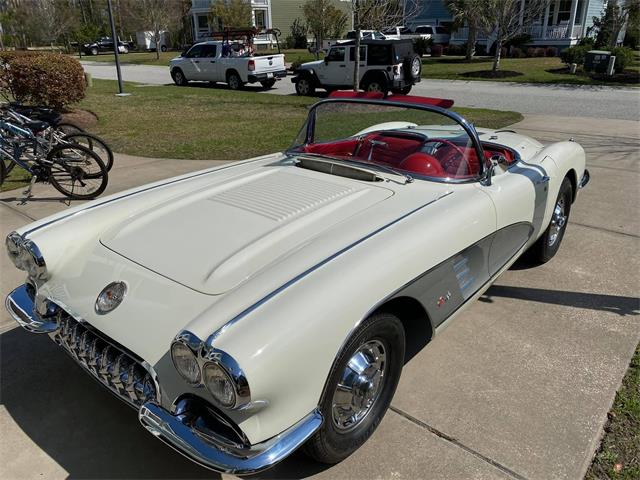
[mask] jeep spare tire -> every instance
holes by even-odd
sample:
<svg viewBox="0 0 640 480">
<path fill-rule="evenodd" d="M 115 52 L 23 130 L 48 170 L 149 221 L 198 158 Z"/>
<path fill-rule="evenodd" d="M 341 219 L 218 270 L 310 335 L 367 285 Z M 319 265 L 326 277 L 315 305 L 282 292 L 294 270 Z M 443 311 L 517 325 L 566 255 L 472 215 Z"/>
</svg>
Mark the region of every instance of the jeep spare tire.
<svg viewBox="0 0 640 480">
<path fill-rule="evenodd" d="M 405 58 L 404 63 L 404 71 L 406 79 L 416 80 L 420 78 L 422 66 L 421 58 L 417 55 L 413 55 Z"/>
</svg>

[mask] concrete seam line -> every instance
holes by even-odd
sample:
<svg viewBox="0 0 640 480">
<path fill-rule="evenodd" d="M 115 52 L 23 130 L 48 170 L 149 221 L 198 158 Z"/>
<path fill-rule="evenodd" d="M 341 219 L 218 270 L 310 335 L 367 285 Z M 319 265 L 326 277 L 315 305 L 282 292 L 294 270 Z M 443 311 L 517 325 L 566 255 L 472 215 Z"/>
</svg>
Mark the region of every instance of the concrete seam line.
<svg viewBox="0 0 640 480">
<path fill-rule="evenodd" d="M 640 238 L 640 236 L 635 234 L 629 233 L 624 232 L 616 230 L 590 225 L 577 222 L 570 221 L 569 223 L 575 225 L 583 227 L 601 231 L 613 234 L 621 235 L 633 238 Z"/>
<path fill-rule="evenodd" d="M 409 421 L 425 429 L 436 436 L 462 449 L 468 453 L 496 468 L 506 474 L 518 480 L 527 480 L 527 478 L 517 473 L 509 468 L 473 449 L 465 445 L 456 439 L 452 437 L 403 411 L 394 406 L 390 406 L 389 409 L 403 417 Z"/>
<path fill-rule="evenodd" d="M 1 205 L 18 214 L 22 216 L 31 221 L 36 221 L 37 219 L 32 217 L 16 208 L 15 208 L 5 201 L 4 200 L 0 200 L 0 205 Z"/>
<path fill-rule="evenodd" d="M 550 133 L 571 135 L 575 137 L 599 137 L 613 139 L 623 139 L 636 141 L 639 139 L 636 137 L 622 136 L 617 136 L 597 134 L 589 134 L 589 135 L 572 132 L 563 131 L 557 130 L 544 130 L 536 128 L 528 127 L 520 127 L 514 124 L 506 128 L 511 128 L 519 130 L 526 130 L 536 132 L 541 132 Z"/>
</svg>

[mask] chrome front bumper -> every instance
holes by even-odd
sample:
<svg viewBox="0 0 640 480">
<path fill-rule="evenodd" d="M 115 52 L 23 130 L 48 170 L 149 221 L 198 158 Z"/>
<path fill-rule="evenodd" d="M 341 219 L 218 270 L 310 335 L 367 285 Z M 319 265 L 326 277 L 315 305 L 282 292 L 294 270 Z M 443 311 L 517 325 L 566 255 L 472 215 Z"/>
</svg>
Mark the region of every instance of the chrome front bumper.
<svg viewBox="0 0 640 480">
<path fill-rule="evenodd" d="M 285 458 L 309 439 L 321 427 L 323 420 L 322 415 L 316 410 L 282 433 L 264 442 L 253 445 L 230 445 L 191 426 L 187 415 L 178 414 L 174 415 L 159 405 L 160 388 L 153 368 L 120 345 L 102 335 L 87 323 L 71 317 L 62 310 L 58 310 L 54 315 L 43 317 L 35 310 L 34 293 L 30 286 L 22 285 L 9 294 L 5 303 L 8 311 L 20 326 L 32 333 L 46 333 L 95 379 L 126 403 L 139 409 L 139 419 L 143 426 L 155 436 L 196 463 L 215 471 L 240 475 L 255 473 L 271 467 Z M 153 378 L 154 386 L 150 385 L 148 376 Z M 141 367 L 149 373 L 145 376 Z M 141 388 L 136 387 L 141 380 Z"/>
<path fill-rule="evenodd" d="M 320 427 L 323 421 L 322 415 L 316 410 L 282 433 L 262 443 L 253 445 L 244 449 L 231 449 L 205 440 L 192 428 L 184 423 L 180 416 L 175 416 L 157 404 L 150 402 L 141 407 L 139 413 L 139 420 L 148 431 L 167 444 L 193 461 L 205 467 L 219 472 L 240 475 L 252 474 L 270 468 L 288 456 L 308 440 Z"/>
</svg>

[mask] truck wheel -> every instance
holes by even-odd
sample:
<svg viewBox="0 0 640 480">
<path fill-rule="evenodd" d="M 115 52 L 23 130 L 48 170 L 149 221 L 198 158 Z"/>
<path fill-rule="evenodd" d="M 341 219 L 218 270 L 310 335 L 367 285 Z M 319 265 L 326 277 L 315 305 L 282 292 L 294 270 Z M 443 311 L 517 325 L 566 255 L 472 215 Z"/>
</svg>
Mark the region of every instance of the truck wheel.
<svg viewBox="0 0 640 480">
<path fill-rule="evenodd" d="M 239 75 L 235 72 L 231 72 L 227 74 L 227 83 L 230 89 L 233 90 L 239 90 L 243 88 L 243 83 Z"/>
<path fill-rule="evenodd" d="M 301 96 L 312 96 L 315 92 L 315 88 L 312 83 L 310 79 L 305 77 L 301 77 L 303 78 L 299 78 L 295 84 L 295 89 L 297 94 Z"/>
<path fill-rule="evenodd" d="M 260 82 L 263 87 L 263 88 L 268 89 L 272 88 L 275 84 L 276 80 L 274 79 L 267 79 L 269 80 L 264 80 Z"/>
<path fill-rule="evenodd" d="M 306 453 L 319 462 L 331 464 L 341 461 L 361 446 L 374 432 L 384 416 L 392 400 L 403 368 L 405 347 L 405 334 L 402 324 L 396 316 L 386 313 L 378 313 L 372 315 L 355 330 L 337 359 L 330 373 L 320 403 L 320 407 L 324 420 L 320 429 L 309 439 L 304 448 Z"/>
<path fill-rule="evenodd" d="M 177 68 L 172 73 L 172 77 L 174 81 L 174 83 L 178 86 L 184 86 L 188 85 L 188 81 L 185 76 L 181 69 Z"/>
<path fill-rule="evenodd" d="M 392 90 L 392 93 L 397 94 L 408 95 L 410 92 L 412 88 L 412 85 L 408 85 L 400 89 Z"/>
<path fill-rule="evenodd" d="M 167 50 L 167 46 L 166 45 L 162 45 L 161 47 L 161 51 L 164 52 L 168 51 Z"/>
<path fill-rule="evenodd" d="M 378 76 L 373 76 L 365 80 L 362 85 L 363 90 L 367 92 L 381 92 L 386 98 L 388 91 L 388 83 L 386 79 L 381 75 L 376 75 Z"/>
<path fill-rule="evenodd" d="M 99 52 L 98 48 L 96 47 L 92 47 L 90 50 L 90 54 L 94 56 L 97 56 Z"/>
<path fill-rule="evenodd" d="M 122 49 L 122 54 L 128 54 L 129 52 L 129 48 L 127 46 L 123 46 Z"/>
</svg>

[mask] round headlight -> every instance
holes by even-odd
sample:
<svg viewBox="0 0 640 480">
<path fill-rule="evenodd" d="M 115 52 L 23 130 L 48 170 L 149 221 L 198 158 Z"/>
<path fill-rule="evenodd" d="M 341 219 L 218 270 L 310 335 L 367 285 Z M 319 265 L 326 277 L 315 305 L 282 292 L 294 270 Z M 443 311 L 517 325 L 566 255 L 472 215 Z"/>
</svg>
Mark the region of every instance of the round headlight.
<svg viewBox="0 0 640 480">
<path fill-rule="evenodd" d="M 236 393 L 232 381 L 224 370 L 216 363 L 207 363 L 204 367 L 203 375 L 204 377 L 204 383 L 206 387 L 215 399 L 219 402 L 221 406 L 228 408 L 235 406 L 236 400 Z"/>
<path fill-rule="evenodd" d="M 28 273 L 29 277 L 36 280 L 45 280 L 47 277 L 47 270 L 45 261 L 39 249 L 35 243 L 29 240 L 23 242 L 20 256 L 22 260 L 23 267 Z"/>
<path fill-rule="evenodd" d="M 11 260 L 18 269 L 22 269 L 22 263 L 20 259 L 21 247 L 23 241 L 21 236 L 15 232 L 13 232 L 7 236 L 5 242 L 8 254 Z"/>
<path fill-rule="evenodd" d="M 127 290 L 127 285 L 123 282 L 112 282 L 101 291 L 96 300 L 95 307 L 96 312 L 100 314 L 105 314 L 110 312 L 120 305 L 123 300 Z"/>
<path fill-rule="evenodd" d="M 179 373 L 189 384 L 194 385 L 200 384 L 201 374 L 197 359 L 192 350 L 186 345 L 180 342 L 174 342 L 171 347 L 171 355 L 174 366 Z"/>
</svg>

